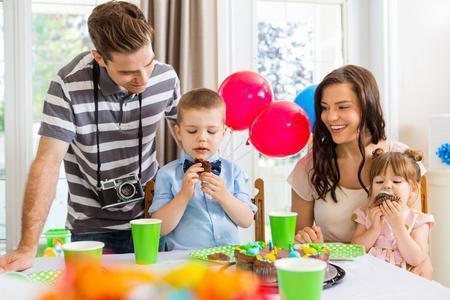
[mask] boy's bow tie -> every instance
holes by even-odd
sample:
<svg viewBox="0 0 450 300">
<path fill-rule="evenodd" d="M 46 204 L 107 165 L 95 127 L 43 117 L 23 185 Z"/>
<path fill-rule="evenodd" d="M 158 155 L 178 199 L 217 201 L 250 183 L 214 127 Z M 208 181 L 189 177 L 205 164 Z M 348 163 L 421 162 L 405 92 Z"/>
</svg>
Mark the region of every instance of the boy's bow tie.
<svg viewBox="0 0 450 300">
<path fill-rule="evenodd" d="M 221 161 L 219 160 L 217 160 L 213 162 L 210 162 L 211 166 L 211 169 L 212 173 L 218 176 L 220 176 L 221 170 Z M 187 159 L 184 162 L 183 167 L 183 171 L 185 172 L 195 163 Z"/>
</svg>

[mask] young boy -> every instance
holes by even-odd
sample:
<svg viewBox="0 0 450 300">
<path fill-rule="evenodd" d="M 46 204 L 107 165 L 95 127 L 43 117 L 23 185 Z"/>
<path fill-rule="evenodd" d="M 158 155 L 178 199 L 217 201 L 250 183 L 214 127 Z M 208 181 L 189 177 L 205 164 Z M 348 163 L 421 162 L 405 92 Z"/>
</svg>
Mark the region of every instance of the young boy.
<svg viewBox="0 0 450 300">
<path fill-rule="evenodd" d="M 242 171 L 230 161 L 220 158 L 218 150 L 226 132 L 225 121 L 225 103 L 217 93 L 208 89 L 196 89 L 183 95 L 178 105 L 177 125 L 175 127 L 175 133 L 183 149 L 180 159 L 169 163 L 160 169 L 156 178 L 154 201 L 149 210 L 153 218 L 162 219 L 161 236 L 165 236 L 164 241 L 166 250 L 181 249 L 194 249 L 212 247 L 228 244 L 239 244 L 237 226 L 246 228 L 250 226 L 257 208 L 252 204 Z M 194 163 L 194 159 L 202 159 L 211 162 L 212 172 L 206 172 L 201 163 Z"/>
</svg>

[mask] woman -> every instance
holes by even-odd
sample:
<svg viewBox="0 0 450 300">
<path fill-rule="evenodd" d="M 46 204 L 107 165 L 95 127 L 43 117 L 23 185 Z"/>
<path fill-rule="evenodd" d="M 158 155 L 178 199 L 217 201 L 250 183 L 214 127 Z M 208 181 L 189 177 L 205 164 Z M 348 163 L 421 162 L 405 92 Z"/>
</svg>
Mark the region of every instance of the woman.
<svg viewBox="0 0 450 300">
<path fill-rule="evenodd" d="M 381 108 L 379 92 L 375 79 L 371 72 L 364 68 L 352 65 L 348 65 L 335 70 L 328 74 L 318 86 L 315 93 L 315 104 L 316 122 L 314 128 L 313 151 L 299 161 L 287 180 L 292 188 L 292 211 L 298 212 L 296 240 L 300 242 L 320 242 L 324 241 L 341 242 L 350 242 L 356 225 L 352 220 L 352 214 L 354 210 L 368 203 L 368 170 L 370 169 L 372 152 L 377 148 L 381 148 L 385 151 L 398 151 L 402 152 L 408 147 L 398 142 L 391 142 L 386 139 L 385 130 L 385 124 Z M 417 268 L 417 272 L 429 277 L 432 269 L 429 258 Z"/>
</svg>

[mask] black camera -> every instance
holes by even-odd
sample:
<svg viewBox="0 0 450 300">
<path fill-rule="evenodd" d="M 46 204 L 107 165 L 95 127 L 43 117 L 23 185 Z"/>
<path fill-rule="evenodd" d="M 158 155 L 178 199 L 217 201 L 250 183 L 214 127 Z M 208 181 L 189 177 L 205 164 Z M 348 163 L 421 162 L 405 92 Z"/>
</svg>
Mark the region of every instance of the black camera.
<svg viewBox="0 0 450 300">
<path fill-rule="evenodd" d="M 126 204 L 144 199 L 144 195 L 141 184 L 139 178 L 136 174 L 132 174 L 125 177 L 109 180 L 105 180 L 100 182 L 101 186 L 98 192 L 99 200 L 101 205 L 103 209 L 111 207 L 124 205 Z"/>
</svg>

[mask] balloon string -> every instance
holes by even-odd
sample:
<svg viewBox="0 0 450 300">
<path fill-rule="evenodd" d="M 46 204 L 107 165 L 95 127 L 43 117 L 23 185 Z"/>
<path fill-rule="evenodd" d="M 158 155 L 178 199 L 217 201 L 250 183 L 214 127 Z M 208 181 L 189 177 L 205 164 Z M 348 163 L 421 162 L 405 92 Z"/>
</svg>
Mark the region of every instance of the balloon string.
<svg viewBox="0 0 450 300">
<path fill-rule="evenodd" d="M 233 131 L 231 129 L 228 135 L 227 133 L 227 138 L 225 143 L 222 148 L 225 154 L 226 153 L 227 153 L 230 146 L 233 135 Z"/>
<path fill-rule="evenodd" d="M 236 162 L 237 162 L 245 157 L 253 151 L 253 149 L 251 148 L 242 155 L 238 157 L 235 161 Z"/>
<path fill-rule="evenodd" d="M 237 146 L 233 145 L 235 144 L 235 136 L 236 136 L 233 130 L 231 130 L 228 139 L 222 148 L 224 153 L 224 158 L 226 158 L 234 162 L 236 161 L 235 156 L 236 151 L 240 149 L 243 145 L 243 144 L 248 145 L 249 145 L 249 139 L 248 137 L 244 137 L 242 138 Z M 245 153 L 245 154 L 240 156 L 239 159 L 241 159 L 247 155 L 249 153 Z"/>
<path fill-rule="evenodd" d="M 241 140 L 237 147 L 234 148 L 232 153 L 234 154 L 240 147 L 241 149 L 241 146 L 247 141 L 245 140 Z"/>
</svg>

